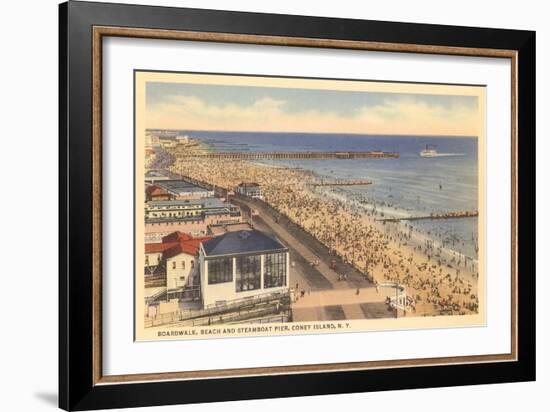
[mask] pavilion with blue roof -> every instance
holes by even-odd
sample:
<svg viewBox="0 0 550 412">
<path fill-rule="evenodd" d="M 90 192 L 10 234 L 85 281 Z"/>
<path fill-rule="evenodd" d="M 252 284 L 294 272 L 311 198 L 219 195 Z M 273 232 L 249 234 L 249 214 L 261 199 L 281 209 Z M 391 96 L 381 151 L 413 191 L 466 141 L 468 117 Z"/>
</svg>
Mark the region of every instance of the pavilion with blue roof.
<svg viewBox="0 0 550 412">
<path fill-rule="evenodd" d="M 204 307 L 216 306 L 236 302 L 242 299 L 277 293 L 288 293 L 289 287 L 289 249 L 278 239 L 266 233 L 256 230 L 242 230 L 234 232 L 229 232 L 206 241 L 201 244 L 200 253 L 201 294 Z"/>
</svg>

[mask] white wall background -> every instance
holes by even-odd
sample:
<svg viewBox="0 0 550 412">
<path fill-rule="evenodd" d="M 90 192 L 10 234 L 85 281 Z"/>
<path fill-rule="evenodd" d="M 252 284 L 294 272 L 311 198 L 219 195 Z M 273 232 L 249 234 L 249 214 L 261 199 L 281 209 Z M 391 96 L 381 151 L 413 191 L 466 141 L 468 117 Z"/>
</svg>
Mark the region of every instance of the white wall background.
<svg viewBox="0 0 550 412">
<path fill-rule="evenodd" d="M 0 241 L 3 264 L 0 270 L 1 281 L 0 348 L 0 409 L 8 411 L 39 411 L 56 409 L 57 400 L 57 72 L 57 0 L 29 0 L 24 2 L 4 2 L 0 7 L 0 37 L 2 46 L 0 100 L 1 107 L 0 174 L 2 183 L 0 199 Z M 545 234 L 550 231 L 548 220 L 543 214 L 550 199 L 544 177 L 550 174 L 547 157 L 550 152 L 548 111 L 550 107 L 548 74 L 550 70 L 550 27 L 547 22 L 548 12 L 544 2 L 535 0 L 512 1 L 508 0 L 494 1 L 463 0 L 459 2 L 390 0 L 381 2 L 280 0 L 265 2 L 250 0 L 199 0 L 163 1 L 147 0 L 148 4 L 369 19 L 537 30 L 537 189 L 538 193 L 537 272 L 538 382 L 530 383 L 329 396 L 167 407 L 162 410 L 216 411 L 345 410 L 353 411 L 404 407 L 409 411 L 438 411 L 444 408 L 446 412 L 470 410 L 519 410 L 531 406 L 543 411 L 548 403 L 544 392 L 550 385 L 550 369 L 548 349 L 550 330 L 549 309 L 545 304 L 543 292 L 550 284 L 540 258 L 549 244 Z"/>
</svg>

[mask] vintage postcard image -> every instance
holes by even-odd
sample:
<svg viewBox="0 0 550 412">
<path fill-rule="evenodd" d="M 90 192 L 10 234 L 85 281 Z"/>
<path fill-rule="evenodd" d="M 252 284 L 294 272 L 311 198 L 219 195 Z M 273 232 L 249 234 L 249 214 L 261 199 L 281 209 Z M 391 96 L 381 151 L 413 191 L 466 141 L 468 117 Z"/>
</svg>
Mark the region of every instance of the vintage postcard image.
<svg viewBox="0 0 550 412">
<path fill-rule="evenodd" d="M 485 87 L 374 81 L 135 71 L 135 340 L 205 339 L 238 336 L 265 336 L 291 334 L 360 332 L 424 328 L 470 327 L 485 325 Z"/>
</svg>

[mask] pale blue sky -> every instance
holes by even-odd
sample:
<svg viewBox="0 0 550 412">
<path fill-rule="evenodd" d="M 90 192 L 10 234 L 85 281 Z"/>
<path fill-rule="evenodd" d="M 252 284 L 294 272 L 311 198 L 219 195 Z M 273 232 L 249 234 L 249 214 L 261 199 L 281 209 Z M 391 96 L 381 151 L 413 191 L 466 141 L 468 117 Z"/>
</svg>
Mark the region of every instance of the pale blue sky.
<svg viewBox="0 0 550 412">
<path fill-rule="evenodd" d="M 270 87 L 187 83 L 146 82 L 146 123 L 148 128 L 153 128 L 236 131 L 317 132 L 463 136 L 478 136 L 480 124 L 477 96 L 415 94 Z"/>
<path fill-rule="evenodd" d="M 229 104 L 234 104 L 245 107 L 253 105 L 256 101 L 266 98 L 285 101 L 286 103 L 282 109 L 288 112 L 297 112 L 309 110 L 337 113 L 341 115 L 352 115 L 354 111 L 360 108 L 379 105 L 390 100 L 409 99 L 446 109 L 459 105 L 468 107 L 473 110 L 477 110 L 477 97 L 473 96 L 428 95 L 396 93 L 360 92 L 308 89 L 261 87 L 249 86 L 214 85 L 179 83 L 168 83 L 148 82 L 146 92 L 146 102 L 149 107 L 159 104 L 171 102 L 175 96 L 197 97 L 209 105 L 222 107 Z"/>
</svg>

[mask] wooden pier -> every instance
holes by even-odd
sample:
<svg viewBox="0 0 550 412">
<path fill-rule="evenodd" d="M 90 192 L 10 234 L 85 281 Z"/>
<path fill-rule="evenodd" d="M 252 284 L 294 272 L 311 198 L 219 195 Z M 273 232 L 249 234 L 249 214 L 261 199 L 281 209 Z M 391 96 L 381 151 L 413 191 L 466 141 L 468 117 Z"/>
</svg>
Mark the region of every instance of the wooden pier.
<svg viewBox="0 0 550 412">
<path fill-rule="evenodd" d="M 268 159 L 278 160 L 281 159 L 355 159 L 378 158 L 399 158 L 399 152 L 365 151 L 337 152 L 326 152 L 296 151 L 294 152 L 210 152 L 185 154 L 185 153 L 178 154 L 178 157 L 213 159 L 259 160 Z"/>
<path fill-rule="evenodd" d="M 478 211 L 460 211 L 456 212 L 452 212 L 433 214 L 422 216 L 416 216 L 397 218 L 390 218 L 378 219 L 378 221 L 389 222 L 397 222 L 407 220 L 407 221 L 424 220 L 449 219 L 475 217 L 479 215 Z"/>
</svg>

